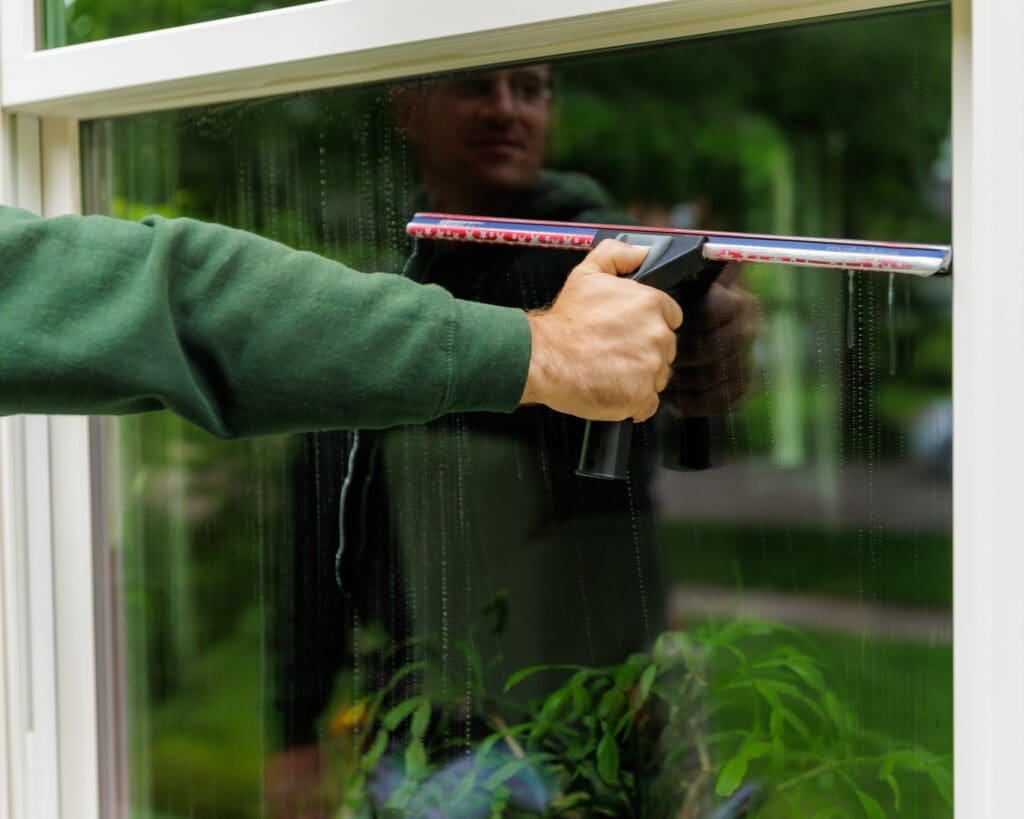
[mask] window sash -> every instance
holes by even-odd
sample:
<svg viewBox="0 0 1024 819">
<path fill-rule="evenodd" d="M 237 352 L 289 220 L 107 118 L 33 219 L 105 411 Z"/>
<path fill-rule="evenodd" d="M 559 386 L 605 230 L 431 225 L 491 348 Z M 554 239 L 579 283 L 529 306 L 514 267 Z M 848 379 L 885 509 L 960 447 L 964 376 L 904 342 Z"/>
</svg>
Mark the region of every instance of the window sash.
<svg viewBox="0 0 1024 819">
<path fill-rule="evenodd" d="M 734 0 L 559 0 L 519 0 L 507 3 L 450 2 L 441 5 L 411 0 L 333 0 L 44 51 L 35 51 L 18 14 L 25 0 L 1 0 L 0 11 L 11 17 L 10 44 L 4 43 L 0 104 L 10 112 L 62 117 L 95 118 L 365 82 L 510 61 L 539 58 L 897 6 L 919 5 L 926 0 Z"/>
<path fill-rule="evenodd" d="M 47 212 L 79 209 L 73 143 L 59 146 L 74 120 L 266 95 L 809 19 L 820 16 L 904 5 L 886 0 L 564 0 L 555 8 L 542 0 L 502 4 L 451 3 L 432 12 L 415 0 L 338 0 L 37 53 L 30 0 L 0 0 L 0 104 L 17 118 L 1 120 L 3 201 Z M 954 238 L 956 277 L 954 304 L 954 557 L 956 808 L 959 816 L 1013 815 L 1017 807 L 1016 778 L 1024 762 L 1023 652 L 1018 651 L 1024 620 L 1022 527 L 1018 515 L 1018 463 L 1024 462 L 1024 399 L 1017 351 L 1024 348 L 1024 324 L 1015 313 L 1024 303 L 1024 281 L 1006 244 L 1024 220 L 1019 191 L 1024 190 L 1024 55 L 1016 38 L 1024 28 L 1024 5 L 1014 0 L 953 0 L 954 72 Z M 59 780 L 60 805 L 31 816 L 111 816 L 100 808 L 95 782 L 105 776 L 94 753 L 72 778 L 59 757 L 72 760 L 76 744 L 99 746 L 99 712 L 87 685 L 74 697 L 71 683 L 98 666 L 75 667 L 60 612 L 49 612 L 57 637 L 35 618 L 26 636 L 23 616 L 34 606 L 55 608 L 53 587 L 17 594 L 27 569 L 26 532 L 44 532 L 32 547 L 49 551 L 58 578 L 75 578 L 76 606 L 94 599 L 94 573 L 74 574 L 83 540 L 64 525 L 45 528 L 41 518 L 84 520 L 97 487 L 86 479 L 81 446 L 92 440 L 84 423 L 42 436 L 36 419 L 0 419 L 0 664 L 0 754 L 9 760 L 0 774 L 0 814 L 21 815 Z M 17 756 L 26 746 L 27 644 L 57 661 L 35 660 L 57 683 L 65 676 L 60 723 L 72 708 L 87 716 L 77 742 L 64 726 L 31 736 L 34 760 Z M 54 455 L 54 434 L 78 464 L 74 471 L 29 472 L 31 458 Z M 46 149 L 41 134 L 57 132 Z M 35 116 L 66 118 L 58 124 Z"/>
</svg>

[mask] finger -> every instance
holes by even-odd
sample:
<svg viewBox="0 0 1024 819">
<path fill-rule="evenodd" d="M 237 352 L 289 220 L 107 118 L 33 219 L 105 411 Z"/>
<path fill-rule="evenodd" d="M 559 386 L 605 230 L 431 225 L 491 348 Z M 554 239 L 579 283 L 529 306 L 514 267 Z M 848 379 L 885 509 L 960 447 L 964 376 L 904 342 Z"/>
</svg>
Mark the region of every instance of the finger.
<svg viewBox="0 0 1024 819">
<path fill-rule="evenodd" d="M 737 317 L 740 304 L 742 300 L 738 294 L 718 283 L 714 282 L 703 297 L 690 312 L 687 330 L 691 332 L 709 332 L 728 324 Z"/>
<path fill-rule="evenodd" d="M 677 369 L 719 365 L 738 356 L 746 355 L 752 348 L 752 340 L 744 334 L 735 335 L 731 334 L 701 336 L 696 338 L 680 337 L 677 342 L 675 365 Z"/>
<path fill-rule="evenodd" d="M 682 326 L 684 318 L 683 312 L 679 304 L 672 298 L 666 295 L 663 302 L 663 307 L 662 311 L 663 317 L 671 330 L 676 331 Z"/>
<path fill-rule="evenodd" d="M 685 330 L 689 333 L 711 332 L 728 325 L 747 321 L 757 312 L 757 302 L 753 296 L 738 286 L 727 287 L 718 282 L 714 282 L 706 294 L 690 312 Z"/>
<path fill-rule="evenodd" d="M 633 246 L 613 239 L 604 239 L 586 257 L 580 266 L 598 272 L 613 275 L 619 275 L 632 273 L 640 267 L 647 255 L 649 248 Z"/>
<path fill-rule="evenodd" d="M 665 366 L 659 373 L 655 381 L 655 391 L 660 393 L 666 389 L 672 376 L 672 372 L 670 366 Z"/>
<path fill-rule="evenodd" d="M 745 350 L 736 354 L 716 361 L 711 364 L 690 366 L 682 366 L 677 362 L 673 368 L 673 381 L 680 385 L 680 389 L 691 390 L 708 389 L 729 380 L 744 380 L 752 370 L 750 357 Z"/>
<path fill-rule="evenodd" d="M 634 422 L 640 423 L 649 419 L 656 413 L 659 405 L 659 398 L 655 392 L 644 405 L 641 411 L 633 415 Z"/>
<path fill-rule="evenodd" d="M 683 417 L 703 417 L 726 414 L 743 398 L 745 391 L 742 386 L 732 382 L 725 382 L 708 391 L 688 392 L 679 393 L 673 397 L 673 402 L 679 409 Z"/>
<path fill-rule="evenodd" d="M 676 335 L 673 332 L 666 348 L 666 356 L 665 363 L 670 366 L 676 361 L 678 350 L 678 343 Z"/>
</svg>

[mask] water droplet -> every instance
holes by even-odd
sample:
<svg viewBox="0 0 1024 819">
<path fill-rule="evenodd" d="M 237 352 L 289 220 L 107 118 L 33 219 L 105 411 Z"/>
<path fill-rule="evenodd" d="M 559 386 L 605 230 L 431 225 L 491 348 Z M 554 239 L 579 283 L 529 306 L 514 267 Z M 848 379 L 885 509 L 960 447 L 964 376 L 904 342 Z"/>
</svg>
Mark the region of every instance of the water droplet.
<svg viewBox="0 0 1024 819">
<path fill-rule="evenodd" d="M 896 340 L 894 316 L 894 288 L 895 274 L 890 272 L 888 285 L 887 298 L 888 335 L 889 345 L 889 374 L 894 375 L 896 371 Z"/>
<path fill-rule="evenodd" d="M 854 297 L 855 291 L 854 270 L 848 270 L 847 303 L 846 340 L 848 349 L 852 349 L 854 345 Z"/>
</svg>

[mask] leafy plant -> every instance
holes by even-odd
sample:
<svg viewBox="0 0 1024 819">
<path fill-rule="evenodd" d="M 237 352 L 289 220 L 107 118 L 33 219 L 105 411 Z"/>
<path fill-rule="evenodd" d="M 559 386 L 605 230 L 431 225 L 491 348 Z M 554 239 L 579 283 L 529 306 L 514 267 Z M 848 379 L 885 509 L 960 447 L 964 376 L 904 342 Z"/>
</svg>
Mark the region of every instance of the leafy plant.
<svg viewBox="0 0 1024 819">
<path fill-rule="evenodd" d="M 901 810 L 902 783 L 909 777 L 925 777 L 946 805 L 952 804 L 951 761 L 917 747 L 901 746 L 861 728 L 853 711 L 831 683 L 823 662 L 795 631 L 758 620 L 740 619 L 720 625 L 710 624 L 691 633 L 662 633 L 650 653 L 635 654 L 621 664 L 606 667 L 548 666 L 525 668 L 512 675 L 501 692 L 486 691 L 484 667 L 472 646 L 460 644 L 461 661 L 442 664 L 440 653 L 425 640 L 417 645 L 418 659 L 403 666 L 385 686 L 342 710 L 349 718 L 335 734 L 344 738 L 345 758 L 335 760 L 341 817 L 392 816 L 641 816 L 724 819 L 751 813 L 830 817 L 883 817 Z M 511 696 L 524 680 L 538 674 L 559 674 L 561 682 L 542 699 L 519 704 Z"/>
</svg>

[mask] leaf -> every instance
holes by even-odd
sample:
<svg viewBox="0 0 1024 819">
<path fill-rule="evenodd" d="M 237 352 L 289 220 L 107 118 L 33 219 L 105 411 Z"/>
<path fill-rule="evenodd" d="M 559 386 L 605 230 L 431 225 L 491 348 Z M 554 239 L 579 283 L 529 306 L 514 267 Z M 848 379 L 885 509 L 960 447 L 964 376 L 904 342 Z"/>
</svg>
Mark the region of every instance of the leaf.
<svg viewBox="0 0 1024 819">
<path fill-rule="evenodd" d="M 889 785 L 894 797 L 894 806 L 897 811 L 901 810 L 901 801 L 899 785 L 894 775 L 890 774 L 881 778 Z"/>
<path fill-rule="evenodd" d="M 826 692 L 822 699 L 826 711 L 829 717 L 842 734 L 849 734 L 855 732 L 857 727 L 856 719 L 852 711 L 831 692 Z"/>
<path fill-rule="evenodd" d="M 517 758 L 505 763 L 496 771 L 484 781 L 483 785 L 486 791 L 491 791 L 498 788 L 515 776 L 523 769 L 527 767 L 531 764 L 529 759 L 523 758 Z"/>
<path fill-rule="evenodd" d="M 571 688 L 572 699 L 574 708 L 578 713 L 583 714 L 589 712 L 592 707 L 592 698 L 589 691 L 585 688 L 581 686 Z"/>
<path fill-rule="evenodd" d="M 470 795 L 476 785 L 477 772 L 471 769 L 459 782 L 451 796 L 449 801 L 453 804 L 460 802 Z"/>
<path fill-rule="evenodd" d="M 610 732 L 605 731 L 599 744 L 597 750 L 598 773 L 605 782 L 612 784 L 616 783 L 618 779 L 619 761 L 619 750 L 618 745 Z"/>
<path fill-rule="evenodd" d="M 616 688 L 611 688 L 602 697 L 598 709 L 598 715 L 601 719 L 608 720 L 613 720 L 617 718 L 625 706 L 625 698 L 622 692 Z"/>
<path fill-rule="evenodd" d="M 413 739 L 406 748 L 404 757 L 407 777 L 418 780 L 424 777 L 428 771 L 427 756 L 423 742 L 419 739 Z"/>
<path fill-rule="evenodd" d="M 740 754 L 749 761 L 755 759 L 759 758 L 770 752 L 772 746 L 769 742 L 761 741 L 748 742 L 741 750 Z"/>
<path fill-rule="evenodd" d="M 411 733 L 414 738 L 418 739 L 422 739 L 426 733 L 430 721 L 431 713 L 431 706 L 429 701 L 424 699 L 422 703 L 417 709 L 412 719 L 411 726 Z"/>
<path fill-rule="evenodd" d="M 898 812 L 901 808 L 901 798 L 899 786 L 894 774 L 895 759 L 891 753 L 884 761 L 881 766 L 878 773 L 878 778 L 888 784 L 893 795 L 895 808 Z"/>
<path fill-rule="evenodd" d="M 771 705 L 776 706 L 780 705 L 782 696 L 788 696 L 814 710 L 820 710 L 815 702 L 796 686 L 790 683 L 778 680 L 759 678 L 754 680 L 754 686 Z"/>
<path fill-rule="evenodd" d="M 949 765 L 942 759 L 922 749 L 909 749 L 899 751 L 893 754 L 894 761 L 899 765 L 910 770 L 926 774 L 947 804 L 952 804 L 952 773 Z"/>
<path fill-rule="evenodd" d="M 593 737 L 583 737 L 573 740 L 570 744 L 566 752 L 566 756 L 573 761 L 578 761 L 583 759 L 589 755 L 594 749 L 597 743 Z"/>
<path fill-rule="evenodd" d="M 624 690 L 628 688 L 636 679 L 639 674 L 639 666 L 634 663 L 626 663 L 620 667 L 615 675 L 615 686 Z"/>
<path fill-rule="evenodd" d="M 555 719 L 562 710 L 564 706 L 571 696 L 571 689 L 561 688 L 551 693 L 546 700 L 540 712 L 539 718 L 543 721 L 551 721 Z"/>
<path fill-rule="evenodd" d="M 362 759 L 362 768 L 365 773 L 369 774 L 375 769 L 380 759 L 386 750 L 388 744 L 389 736 L 387 730 L 380 730 L 376 736 L 372 745 Z"/>
<path fill-rule="evenodd" d="M 887 819 L 886 813 L 879 803 L 871 796 L 862 790 L 857 789 L 856 794 L 865 812 L 869 819 Z"/>
<path fill-rule="evenodd" d="M 575 791 L 559 797 L 554 800 L 549 804 L 549 808 L 555 816 L 565 812 L 570 809 L 590 800 L 591 798 L 590 794 L 585 791 Z"/>
<path fill-rule="evenodd" d="M 402 701 L 389 710 L 382 720 L 383 727 L 389 732 L 394 732 L 397 727 L 415 710 L 421 701 L 421 697 L 415 696 Z"/>
<path fill-rule="evenodd" d="M 513 687 L 525 679 L 540 672 L 554 670 L 570 670 L 582 673 L 585 672 L 590 673 L 591 669 L 577 665 L 539 665 L 521 669 L 510 676 L 506 682 L 504 688 L 506 693 Z"/>
<path fill-rule="evenodd" d="M 810 658 L 800 655 L 786 659 L 786 665 L 799 676 L 812 688 L 823 694 L 827 689 L 823 674 Z"/>
<path fill-rule="evenodd" d="M 501 819 L 508 804 L 511 794 L 508 788 L 502 787 L 498 787 L 491 795 L 490 805 L 491 811 L 491 815 L 493 819 Z"/>
<path fill-rule="evenodd" d="M 761 741 L 752 741 L 746 743 L 740 748 L 735 757 L 724 766 L 717 781 L 715 791 L 717 795 L 724 797 L 731 795 L 741 783 L 748 770 L 750 761 L 764 756 L 770 753 L 773 749 L 772 743 Z"/>
<path fill-rule="evenodd" d="M 716 795 L 723 798 L 731 795 L 741 784 L 748 768 L 748 760 L 742 756 L 736 756 L 723 767 L 716 783 L 715 790 Z"/>
<path fill-rule="evenodd" d="M 619 719 L 614 728 L 612 733 L 617 736 L 623 733 L 624 729 L 628 734 L 628 729 L 631 728 L 636 716 L 636 711 L 626 711 Z"/>
<path fill-rule="evenodd" d="M 494 732 L 486 737 L 481 743 L 476 751 L 478 758 L 482 758 L 486 756 L 497 742 L 505 738 L 505 734 L 501 732 Z"/>
<path fill-rule="evenodd" d="M 789 723 L 802 737 L 809 738 L 810 734 L 809 728 L 806 724 L 795 712 L 783 706 L 778 706 L 772 709 L 770 720 L 770 729 L 773 736 L 782 736 L 783 732 L 783 722 Z"/>
<path fill-rule="evenodd" d="M 636 699 L 636 703 L 637 707 L 641 706 L 646 702 L 648 698 L 657 675 L 657 667 L 654 665 L 649 665 L 644 671 L 640 678 Z"/>
<path fill-rule="evenodd" d="M 551 726 L 550 722 L 544 721 L 539 721 L 533 725 L 528 735 L 528 742 L 532 744 L 538 743 L 549 731 Z"/>
</svg>

